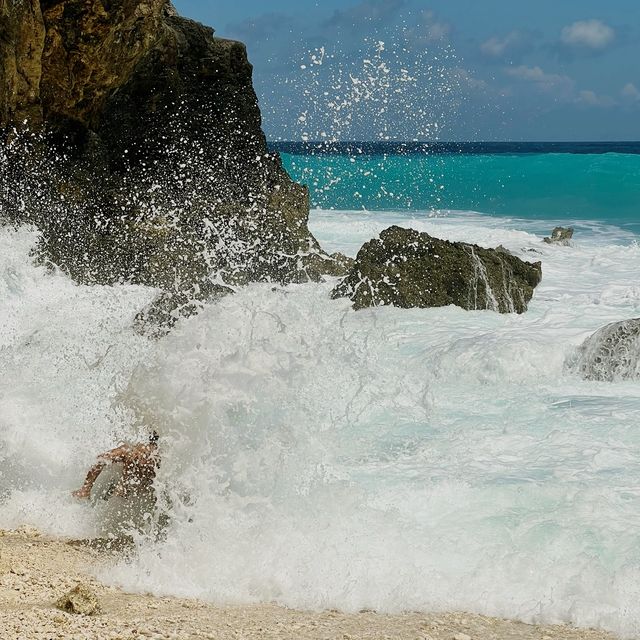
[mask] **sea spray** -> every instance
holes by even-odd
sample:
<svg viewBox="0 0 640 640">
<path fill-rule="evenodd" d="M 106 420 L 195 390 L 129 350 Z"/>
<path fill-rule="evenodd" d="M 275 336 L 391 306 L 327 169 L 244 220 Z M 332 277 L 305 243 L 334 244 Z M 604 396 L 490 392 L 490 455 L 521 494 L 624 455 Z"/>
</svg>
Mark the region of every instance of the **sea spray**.
<svg viewBox="0 0 640 640">
<path fill-rule="evenodd" d="M 70 498 L 95 455 L 120 441 L 143 437 L 140 416 L 160 429 L 162 461 L 157 483 L 159 506 L 170 517 L 161 539 L 138 537 L 138 556 L 101 574 L 104 579 L 138 590 L 202 597 L 217 602 L 275 601 L 297 607 L 374 608 L 381 611 L 463 609 L 527 620 L 600 626 L 633 636 L 640 627 L 636 596 L 639 577 L 640 438 L 636 423 L 640 400 L 636 384 L 586 382 L 564 370 L 565 360 L 589 334 L 613 319 L 640 312 L 636 280 L 640 257 L 634 236 L 613 227 L 579 223 L 573 248 L 547 247 L 541 238 L 548 224 L 451 212 L 432 219 L 398 214 L 316 212 L 312 228 L 328 247 L 350 250 L 391 224 L 405 224 L 444 238 L 504 247 L 521 255 L 537 250 L 546 274 L 526 315 L 516 316 L 456 309 L 350 311 L 348 302 L 329 300 L 330 283 L 287 286 L 253 285 L 179 323 L 171 335 L 158 341 L 141 338 L 131 328 L 132 318 L 155 292 L 141 287 L 84 287 L 30 263 L 29 252 L 37 238 L 32 230 L 2 230 L 0 260 L 3 302 L 0 454 L 2 458 L 0 527 L 31 523 L 47 531 L 75 536 L 96 535 L 96 510 Z"/>
<path fill-rule="evenodd" d="M 472 240 L 475 232 L 518 252 L 531 247 L 544 252 L 548 273 L 528 315 L 500 317 L 490 312 L 467 313 L 453 308 L 403 312 L 391 308 L 354 313 L 328 300 L 322 286 L 293 287 L 279 293 L 255 286 L 187 321 L 161 345 L 152 366 L 132 382 L 132 397 L 152 398 L 158 412 L 173 421 L 163 473 L 168 492 L 176 474 L 187 493 L 161 544 L 143 544 L 134 567 L 124 565 L 107 576 L 128 587 L 206 597 L 218 602 L 274 601 L 297 607 L 382 610 L 466 609 L 536 621 L 594 624 L 622 631 L 636 629 L 636 613 L 620 614 L 620 607 L 632 600 L 637 573 L 637 498 L 634 488 L 640 468 L 634 454 L 639 444 L 634 416 L 640 401 L 633 385 L 593 387 L 564 374 L 564 358 L 591 328 L 621 308 L 605 303 L 608 278 L 631 287 L 640 256 L 635 246 L 598 245 L 590 236 L 582 247 L 555 254 L 533 234 L 477 226 L 479 219 L 460 215 L 421 223 L 443 235 Z M 570 294 L 568 284 L 578 271 L 584 273 L 589 293 Z M 615 252 L 608 274 L 599 273 L 597 263 Z M 396 223 L 401 216 L 386 215 L 378 224 Z M 330 213 L 314 229 L 331 225 Z"/>
<path fill-rule="evenodd" d="M 608 294 L 605 275 L 584 268 L 587 263 L 597 265 L 612 248 L 598 246 L 590 236 L 585 249 L 567 254 L 545 253 L 552 267 L 537 305 L 526 318 L 499 320 L 489 313 L 469 315 L 452 309 L 402 314 L 390 309 L 346 315 L 305 286 L 276 296 L 258 288 L 184 324 L 166 346 L 154 375 L 143 376 L 155 399 L 167 397 L 166 410 L 194 428 L 190 405 L 199 406 L 199 415 L 218 424 L 212 458 L 201 453 L 208 448 L 202 439 L 184 460 L 198 459 L 182 480 L 191 493 L 162 546 L 144 546 L 136 569 L 124 567 L 114 576 L 125 585 L 208 597 L 225 602 L 274 600 L 297 607 L 377 608 L 381 610 L 462 608 L 531 620 L 566 621 L 633 630 L 637 618 L 610 613 L 632 594 L 635 507 L 617 497 L 623 468 L 630 497 L 638 466 L 631 453 L 637 445 L 633 417 L 639 402 L 633 386 L 588 388 L 563 374 L 564 356 L 593 325 L 621 310 Z M 474 217 L 456 216 L 422 223 L 444 235 L 470 240 L 479 233 L 514 250 L 541 243 L 534 235 L 477 227 Z M 618 245 L 620 260 L 607 275 L 631 290 L 638 249 Z M 576 293 L 582 311 L 573 308 L 566 292 L 576 269 L 586 274 L 592 294 Z M 344 393 L 357 394 L 363 395 L 355 413 L 341 411 Z M 230 339 L 212 368 L 204 365 L 220 346 L 202 347 Z M 356 336 L 360 348 L 344 360 L 348 336 Z M 223 413 L 225 391 L 243 408 Z M 312 302 L 313 331 L 299 313 Z M 611 424 L 601 433 L 600 416 L 615 408 Z M 616 593 L 602 602 L 603 585 L 613 579 Z M 170 393 L 171 380 L 180 379 L 182 398 Z M 612 427 L 625 446 L 612 446 Z M 414 387 L 396 382 L 399 370 Z M 376 224 L 395 222 L 398 217 L 388 216 Z"/>
<path fill-rule="evenodd" d="M 91 535 L 95 531 L 92 513 L 72 500 L 69 491 L 79 487 L 85 470 L 99 452 L 112 446 L 119 440 L 138 436 L 132 416 L 115 401 L 119 385 L 126 384 L 132 370 L 152 345 L 133 332 L 130 327 L 137 310 L 156 294 L 153 290 L 130 286 L 106 287 L 78 286 L 63 274 L 33 264 L 32 253 L 38 242 L 38 234 L 33 228 L 0 228 L 0 460 L 0 493 L 3 497 L 2 516 L 4 526 L 17 526 L 27 521 L 50 532 L 74 535 Z"/>
<path fill-rule="evenodd" d="M 290 128 L 288 139 L 310 142 L 309 151 L 321 155 L 339 141 L 372 140 L 379 143 L 402 140 L 439 140 L 456 117 L 459 106 L 468 96 L 469 73 L 460 67 L 461 61 L 438 24 L 428 12 L 419 12 L 414 16 L 405 17 L 406 23 L 395 25 L 368 24 L 366 37 L 356 40 L 343 33 L 328 43 L 303 54 L 297 64 L 292 64 L 285 84 L 294 97 L 291 101 L 298 106 L 298 114 L 287 113 Z M 413 208 L 415 196 L 406 193 L 401 178 L 388 179 L 387 160 L 384 153 L 364 163 L 355 161 L 358 156 L 366 155 L 367 143 L 353 142 L 346 157 L 323 163 L 323 174 L 314 171 L 314 163 L 302 161 L 290 167 L 298 180 L 311 188 L 316 206 L 322 206 L 316 198 L 316 193 L 324 203 L 328 195 L 348 188 L 354 201 L 365 207 L 370 203 L 369 195 L 380 204 L 391 200 L 394 208 Z M 428 193 L 437 209 L 449 177 L 443 173 L 441 164 L 437 161 L 423 167 L 421 178 L 422 191 Z M 283 110 L 289 112 L 288 101 L 278 100 L 271 107 L 275 119 L 281 118 Z M 371 184 L 377 185 L 377 194 L 368 194 Z M 421 33 L 416 33 L 417 24 L 423 24 Z"/>
</svg>

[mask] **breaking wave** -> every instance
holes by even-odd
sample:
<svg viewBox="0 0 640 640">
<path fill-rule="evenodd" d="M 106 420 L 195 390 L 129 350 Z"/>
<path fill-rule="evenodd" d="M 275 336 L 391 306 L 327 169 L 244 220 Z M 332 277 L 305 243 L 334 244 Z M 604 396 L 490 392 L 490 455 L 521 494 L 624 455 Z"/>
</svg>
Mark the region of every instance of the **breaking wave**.
<svg viewBox="0 0 640 640">
<path fill-rule="evenodd" d="M 403 310 L 384 308 L 353 312 L 346 300 L 330 300 L 331 283 L 289 286 L 252 285 L 180 322 L 170 335 L 156 342 L 134 333 L 133 318 L 156 293 L 142 286 L 76 286 L 65 275 L 34 266 L 29 255 L 37 234 L 28 228 L 0 230 L 0 526 L 35 525 L 51 533 L 78 536 L 104 535 L 106 512 L 102 505 L 77 504 L 70 495 L 97 454 L 121 441 L 139 439 L 152 424 L 161 432 L 162 463 L 157 481 L 159 508 L 169 516 L 161 537 L 136 535 L 136 557 L 105 571 L 103 578 L 131 589 L 197 597 L 227 603 L 275 601 L 293 607 L 383 610 L 464 610 L 535 621 L 597 626 L 628 635 L 640 633 L 640 470 L 637 383 L 585 381 L 565 369 L 565 361 L 585 338 L 609 322 L 639 315 L 640 250 L 632 234 L 597 223 L 577 224 L 573 247 L 550 247 L 540 239 L 554 225 L 448 211 L 433 216 L 315 211 L 312 229 L 325 248 L 354 254 L 360 244 L 391 224 L 409 225 L 439 237 L 504 247 L 524 257 L 540 253 L 544 277 L 526 314 L 519 316 L 448 308 Z"/>
</svg>

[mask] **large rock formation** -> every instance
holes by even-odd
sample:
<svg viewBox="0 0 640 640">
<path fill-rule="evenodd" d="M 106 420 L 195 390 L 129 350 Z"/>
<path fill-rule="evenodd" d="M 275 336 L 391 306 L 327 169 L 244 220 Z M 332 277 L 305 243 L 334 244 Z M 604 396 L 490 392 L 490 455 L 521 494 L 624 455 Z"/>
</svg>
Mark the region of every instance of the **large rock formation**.
<svg viewBox="0 0 640 640">
<path fill-rule="evenodd" d="M 569 368 L 575 371 L 588 380 L 607 381 L 613 381 L 633 379 L 640 379 L 640 318 L 636 318 L 614 323 L 604 326 L 587 339 L 576 351 L 567 363 Z"/>
<path fill-rule="evenodd" d="M 250 281 L 298 282 L 343 272 L 342 260 L 323 253 L 307 227 L 309 204 L 307 189 L 291 181 L 277 155 L 268 152 L 244 44 L 213 37 L 213 30 L 176 15 L 169 0 L 0 0 L 0 126 L 6 142 L 0 154 L 0 218 L 35 222 L 43 231 L 40 255 L 82 281 L 110 283 L 126 280 L 161 287 L 181 298 L 204 297 Z"/>
<path fill-rule="evenodd" d="M 525 262 L 503 250 L 485 249 L 475 245 L 441 240 L 415 230 L 393 226 L 382 232 L 379 239 L 371 240 L 362 247 L 350 272 L 333 291 L 333 297 L 347 297 L 352 300 L 354 309 L 383 305 L 391 305 L 404 308 L 456 305 L 468 310 L 487 309 L 503 313 L 524 313 L 535 288 L 541 279 L 541 264 Z"/>
</svg>

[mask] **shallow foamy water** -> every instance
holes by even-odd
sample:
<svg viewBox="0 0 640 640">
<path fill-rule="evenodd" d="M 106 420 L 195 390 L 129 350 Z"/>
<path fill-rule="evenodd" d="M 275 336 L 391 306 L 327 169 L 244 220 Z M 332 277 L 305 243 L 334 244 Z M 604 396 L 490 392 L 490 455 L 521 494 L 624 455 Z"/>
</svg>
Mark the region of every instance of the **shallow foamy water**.
<svg viewBox="0 0 640 640">
<path fill-rule="evenodd" d="M 331 283 L 287 287 L 251 286 L 181 323 L 171 335 L 155 344 L 132 333 L 131 320 L 154 293 L 141 287 L 83 287 L 31 265 L 27 254 L 35 238 L 33 232 L 0 230 L 0 474 L 0 527 L 29 522 L 57 534 L 92 535 L 101 525 L 102 510 L 74 503 L 68 494 L 97 453 L 153 424 L 161 429 L 163 460 L 158 482 L 163 504 L 170 505 L 171 517 L 163 543 L 140 542 L 139 558 L 110 571 L 106 578 L 130 588 L 231 602 L 275 601 L 294 607 L 399 610 L 462 609 L 532 621 L 565 622 L 603 627 L 628 635 L 640 633 L 640 389 L 636 383 L 586 383 L 564 369 L 565 358 L 592 332 L 606 323 L 640 315 L 640 249 L 630 233 L 594 223 L 578 224 L 573 247 L 547 247 L 540 238 L 555 224 L 495 218 L 469 213 L 445 212 L 438 217 L 317 211 L 311 228 L 326 249 L 350 252 L 391 224 L 405 224 L 447 239 L 505 246 L 525 259 L 542 260 L 544 278 L 527 313 L 518 317 L 448 308 L 421 310 L 375 309 L 352 313 L 347 300 L 330 301 Z"/>
</svg>

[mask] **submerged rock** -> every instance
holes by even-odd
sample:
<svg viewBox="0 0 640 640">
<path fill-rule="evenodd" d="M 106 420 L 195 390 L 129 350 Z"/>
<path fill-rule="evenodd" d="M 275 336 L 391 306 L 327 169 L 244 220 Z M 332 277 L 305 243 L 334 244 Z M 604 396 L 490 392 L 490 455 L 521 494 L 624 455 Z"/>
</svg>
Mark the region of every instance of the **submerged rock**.
<svg viewBox="0 0 640 640">
<path fill-rule="evenodd" d="M 56 607 L 68 613 L 90 616 L 100 614 L 102 610 L 96 595 L 87 585 L 79 584 L 68 593 L 60 598 L 55 604 Z"/>
<path fill-rule="evenodd" d="M 383 305 L 391 305 L 404 308 L 419 307 L 437 307 L 453 304 L 469 310 L 488 309 L 502 313 L 524 312 L 541 277 L 541 263 L 527 263 L 508 253 L 459 242 L 448 242 L 414 230 L 393 226 L 382 232 L 379 239 L 371 240 L 361 248 L 351 271 L 333 291 L 333 297 L 347 297 L 352 300 L 354 309 Z"/>
<path fill-rule="evenodd" d="M 567 363 L 569 369 L 578 372 L 584 379 L 599 381 L 614 381 L 640 378 L 640 318 L 613 323 L 605 326 L 598 330 L 581 345 Z"/>
<path fill-rule="evenodd" d="M 205 304 L 212 303 L 234 292 L 231 288 L 218 285 L 211 284 L 204 288 L 196 287 L 193 291 L 172 292 L 166 291 L 157 296 L 155 300 L 144 309 L 138 313 L 134 321 L 134 327 L 139 334 L 159 338 L 167 334 L 174 325 L 182 318 L 186 318 L 197 314 Z"/>
<path fill-rule="evenodd" d="M 110 284 L 125 281 L 150 285 L 180 295 L 215 281 L 233 285 L 256 281 L 303 282 L 346 272 L 343 262 L 325 254 L 308 229 L 309 197 L 307 188 L 292 182 L 277 155 L 268 151 L 245 45 L 215 37 L 212 29 L 178 16 L 168 0 L 117 0 L 107 3 L 90 0 L 0 0 L 0 129 L 6 144 L 0 146 L 0 219 L 37 224 L 41 230 L 40 259 L 53 263 L 81 282 Z"/>
<path fill-rule="evenodd" d="M 552 232 L 551 237 L 547 237 L 543 238 L 544 242 L 548 244 L 560 244 L 558 245 L 568 246 L 571 239 L 574 233 L 574 229 L 571 227 L 566 228 L 562 227 L 555 227 Z"/>
</svg>

